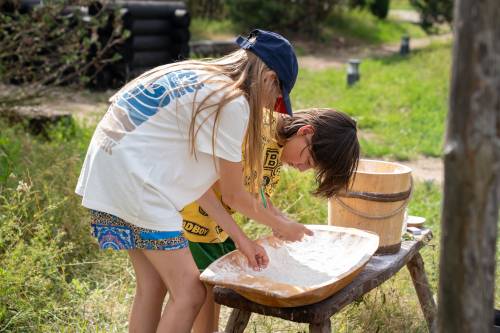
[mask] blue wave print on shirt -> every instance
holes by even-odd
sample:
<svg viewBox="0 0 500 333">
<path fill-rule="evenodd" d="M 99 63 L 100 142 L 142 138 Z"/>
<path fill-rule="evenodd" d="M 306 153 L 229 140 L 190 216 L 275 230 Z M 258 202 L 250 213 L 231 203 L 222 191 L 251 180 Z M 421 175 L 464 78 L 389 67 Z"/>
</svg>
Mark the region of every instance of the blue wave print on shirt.
<svg viewBox="0 0 500 333">
<path fill-rule="evenodd" d="M 185 71 L 181 70 L 166 74 L 153 83 L 146 86 L 141 84 L 130 91 L 124 93 L 117 102 L 118 106 L 127 111 L 130 119 L 136 127 L 140 125 L 158 112 L 160 108 L 165 107 L 177 98 L 179 98 L 189 93 L 193 93 L 204 85 L 198 81 L 198 75 L 192 71 Z"/>
<path fill-rule="evenodd" d="M 124 93 L 112 104 L 99 125 L 99 139 L 101 148 L 108 154 L 112 155 L 112 149 L 126 134 L 131 132 L 157 113 L 163 107 L 167 106 L 176 99 L 188 94 L 193 93 L 202 88 L 204 84 L 200 82 L 197 74 L 192 71 L 181 70 L 166 74 L 152 83 L 145 85 L 140 84 L 129 91 Z"/>
</svg>

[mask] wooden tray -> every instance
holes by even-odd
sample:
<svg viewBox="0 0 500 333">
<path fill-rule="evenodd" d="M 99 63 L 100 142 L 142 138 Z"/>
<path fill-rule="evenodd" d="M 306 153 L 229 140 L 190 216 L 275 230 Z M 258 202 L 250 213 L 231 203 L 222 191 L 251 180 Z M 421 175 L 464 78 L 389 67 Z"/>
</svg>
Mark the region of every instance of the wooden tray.
<svg viewBox="0 0 500 333">
<path fill-rule="evenodd" d="M 270 259 L 269 266 L 261 271 L 257 272 L 248 267 L 246 258 L 237 250 L 230 253 L 220 258 L 210 265 L 201 275 L 200 279 L 206 283 L 230 288 L 252 301 L 269 306 L 284 307 L 292 307 L 316 303 L 330 296 L 348 284 L 361 270 L 378 248 L 379 238 L 376 234 L 356 229 L 322 225 L 306 225 L 314 231 L 314 236 L 306 236 L 302 242 L 283 242 L 273 236 L 263 238 L 257 241 L 265 247 Z"/>
</svg>

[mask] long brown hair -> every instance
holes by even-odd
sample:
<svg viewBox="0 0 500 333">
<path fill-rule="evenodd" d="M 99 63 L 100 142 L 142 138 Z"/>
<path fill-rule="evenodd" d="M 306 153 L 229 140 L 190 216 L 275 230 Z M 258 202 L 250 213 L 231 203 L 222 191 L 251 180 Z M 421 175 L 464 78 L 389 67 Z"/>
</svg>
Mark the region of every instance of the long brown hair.
<svg viewBox="0 0 500 333">
<path fill-rule="evenodd" d="M 214 90 L 195 107 L 193 103 L 192 117 L 189 128 L 190 152 L 196 156 L 195 144 L 196 136 L 202 125 L 209 118 L 202 119 L 201 123 L 197 128 L 195 120 L 203 110 L 215 107 L 213 113 L 215 118 L 212 136 L 212 147 L 215 159 L 215 150 L 216 131 L 221 110 L 231 101 L 241 96 L 245 97 L 249 104 L 250 112 L 247 130 L 244 139 L 243 146 L 246 152 L 245 165 L 256 177 L 251 177 L 250 186 L 252 192 L 257 193 L 261 184 L 257 180 L 262 179 L 262 147 L 261 136 L 263 119 L 265 110 L 272 110 L 274 105 L 266 105 L 266 101 L 274 101 L 280 94 L 278 82 L 268 86 L 273 88 L 267 90 L 264 81 L 264 74 L 270 70 L 263 61 L 250 51 L 241 49 L 217 59 L 191 60 L 156 67 L 128 83 L 109 99 L 112 103 L 122 94 L 139 84 L 146 85 L 168 73 L 183 69 L 196 70 L 202 70 L 211 74 L 201 81 L 207 83 L 215 82 L 222 83 L 220 90 Z M 215 103 L 209 103 L 211 98 L 220 91 L 224 91 L 223 96 Z M 216 78 L 222 74 L 232 80 Z M 267 115 L 271 120 L 272 111 L 266 111 Z M 194 97 L 196 101 L 197 90 Z"/>
<path fill-rule="evenodd" d="M 295 111 L 293 117 L 284 117 L 278 122 L 277 129 L 278 142 L 284 143 L 288 139 L 295 135 L 302 126 L 311 125 L 314 129 L 310 145 L 312 156 L 315 162 L 316 181 L 318 185 L 317 189 L 313 193 L 316 195 L 329 198 L 338 192 L 347 189 L 357 168 L 360 155 L 360 147 L 357 136 L 357 129 L 355 120 L 350 117 L 346 114 L 332 109 L 324 108 L 314 108 Z"/>
</svg>

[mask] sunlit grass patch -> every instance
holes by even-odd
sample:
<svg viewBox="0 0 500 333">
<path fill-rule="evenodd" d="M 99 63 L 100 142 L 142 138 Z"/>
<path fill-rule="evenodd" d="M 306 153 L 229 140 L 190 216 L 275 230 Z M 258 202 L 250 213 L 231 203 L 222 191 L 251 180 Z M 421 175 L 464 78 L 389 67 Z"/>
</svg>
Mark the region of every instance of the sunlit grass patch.
<svg viewBox="0 0 500 333">
<path fill-rule="evenodd" d="M 399 21 L 389 17 L 383 20 L 376 17 L 367 10 L 352 10 L 340 9 L 330 15 L 327 21 L 323 24 L 321 40 L 327 41 L 332 38 L 343 38 L 350 40 L 371 44 L 376 44 L 398 42 L 404 34 L 414 38 L 426 37 L 425 31 L 419 26 L 413 23 Z"/>
<path fill-rule="evenodd" d="M 191 40 L 193 41 L 211 39 L 215 40 L 226 39 L 231 39 L 238 35 L 237 29 L 231 21 L 227 19 L 219 20 L 212 20 L 201 18 L 192 18 L 190 28 L 191 36 Z"/>
<path fill-rule="evenodd" d="M 451 50 L 449 44 L 435 44 L 429 48 L 412 52 L 408 57 L 397 55 L 386 58 L 364 59 L 360 66 L 361 80 L 351 88 L 346 85 L 346 69 L 329 69 L 320 71 L 301 69 L 296 85 L 291 94 L 294 108 L 321 107 L 332 107 L 345 112 L 357 119 L 360 131 L 371 133 L 367 136 L 361 136 L 362 152 L 364 156 L 393 158 L 403 160 L 416 157 L 420 154 L 428 156 L 440 156 L 442 147 L 447 106 Z"/>
</svg>

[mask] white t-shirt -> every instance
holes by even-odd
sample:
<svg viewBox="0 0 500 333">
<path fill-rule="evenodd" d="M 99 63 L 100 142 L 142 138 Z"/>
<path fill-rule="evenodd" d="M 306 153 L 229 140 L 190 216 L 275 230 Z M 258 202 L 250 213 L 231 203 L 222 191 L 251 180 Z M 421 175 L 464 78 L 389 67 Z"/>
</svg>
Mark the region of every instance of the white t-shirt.
<svg viewBox="0 0 500 333">
<path fill-rule="evenodd" d="M 216 134 L 215 147 L 212 147 L 212 138 L 215 106 L 225 92 L 221 86 L 230 78 L 220 75 L 214 80 L 203 82 L 210 74 L 199 70 L 179 70 L 165 75 L 146 87 L 139 85 L 124 93 L 112 104 L 93 135 L 81 172 L 75 192 L 83 197 L 82 206 L 117 216 L 132 224 L 145 228 L 162 231 L 173 231 L 182 230 L 182 218 L 179 212 L 184 206 L 198 199 L 219 178 L 213 158 L 213 148 L 217 157 L 234 162 L 241 162 L 241 147 L 247 127 L 250 110 L 246 98 L 241 96 L 226 104 L 220 112 Z M 216 92 L 204 105 L 211 105 L 196 117 L 196 157 L 191 154 L 188 131 L 194 109 L 212 92 Z"/>
</svg>

